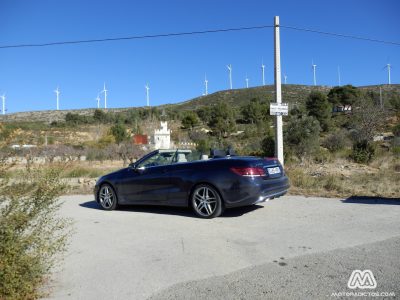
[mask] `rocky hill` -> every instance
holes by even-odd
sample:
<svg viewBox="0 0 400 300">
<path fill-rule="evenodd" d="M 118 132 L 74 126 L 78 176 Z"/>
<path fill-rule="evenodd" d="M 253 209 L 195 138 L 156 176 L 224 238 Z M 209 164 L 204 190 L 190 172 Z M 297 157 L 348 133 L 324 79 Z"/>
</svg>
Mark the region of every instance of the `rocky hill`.
<svg viewBox="0 0 400 300">
<path fill-rule="evenodd" d="M 159 108 L 168 107 L 172 107 L 183 110 L 193 110 L 203 106 L 215 104 L 219 101 L 223 101 L 233 106 L 240 106 L 254 98 L 265 99 L 274 102 L 275 94 L 273 85 L 255 87 L 242 89 L 224 90 L 205 96 L 201 96 L 184 102 L 159 106 Z M 53 110 L 41 111 L 21 112 L 0 116 L 0 122 L 41 122 L 50 123 L 54 121 L 58 121 L 65 120 L 66 113 L 73 113 L 81 115 L 93 115 L 94 109 L 78 109 L 74 110 Z M 282 86 L 282 94 L 283 102 L 293 103 L 299 103 L 304 102 L 309 93 L 316 90 L 328 93 L 331 87 L 327 86 L 313 86 L 288 84 Z M 360 89 L 378 92 L 381 88 L 384 99 L 390 92 L 395 92 L 400 94 L 400 84 L 393 84 L 391 85 L 381 85 L 361 86 Z M 137 108 L 115 108 L 107 109 L 107 111 L 118 112 L 122 112 L 131 109 L 139 109 Z"/>
</svg>

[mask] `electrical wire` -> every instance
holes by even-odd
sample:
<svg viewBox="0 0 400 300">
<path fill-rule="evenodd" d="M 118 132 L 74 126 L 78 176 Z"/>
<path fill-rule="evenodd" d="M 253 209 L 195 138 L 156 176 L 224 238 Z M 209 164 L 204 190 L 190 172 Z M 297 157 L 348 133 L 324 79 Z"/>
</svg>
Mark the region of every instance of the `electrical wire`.
<svg viewBox="0 0 400 300">
<path fill-rule="evenodd" d="M 364 37 L 350 35 L 337 33 L 327 32 L 312 29 L 302 28 L 291 26 L 287 26 L 281 25 L 280 27 L 293 30 L 302 31 L 320 34 L 333 36 L 345 38 L 355 39 L 360 40 L 373 42 L 382 43 L 393 45 L 400 46 L 400 42 L 396 42 L 383 40 L 376 39 Z"/>
<path fill-rule="evenodd" d="M 245 27 L 218 29 L 199 31 L 172 33 L 149 35 L 133 36 L 112 38 L 94 39 L 83 40 L 67 41 L 63 41 L 43 43 L 26 44 L 6 45 L 0 46 L 0 49 L 15 48 L 40 47 L 77 44 L 90 43 L 107 42 L 128 40 L 145 39 L 180 36 L 205 34 L 214 33 L 227 32 L 240 31 L 262 29 L 269 28 L 273 28 L 275 25 L 261 25 L 259 26 Z M 281 28 L 320 34 L 333 36 L 337 37 L 346 38 L 393 45 L 400 46 L 400 42 L 396 42 L 384 40 L 370 38 L 337 33 L 320 31 L 312 29 L 290 26 L 280 25 Z"/>
<path fill-rule="evenodd" d="M 64 41 L 44 43 L 29 44 L 9 45 L 0 46 L 0 49 L 13 48 L 39 47 L 53 46 L 73 44 L 92 43 L 102 42 L 119 41 L 125 40 L 146 39 L 157 38 L 168 37 L 203 34 L 225 32 L 251 30 L 269 28 L 275 27 L 272 25 L 262 25 L 260 26 L 245 27 L 222 29 L 218 29 L 199 31 L 186 32 L 174 33 L 158 34 L 152 35 L 132 36 L 124 37 L 113 38 L 93 39 L 86 40 Z"/>
</svg>

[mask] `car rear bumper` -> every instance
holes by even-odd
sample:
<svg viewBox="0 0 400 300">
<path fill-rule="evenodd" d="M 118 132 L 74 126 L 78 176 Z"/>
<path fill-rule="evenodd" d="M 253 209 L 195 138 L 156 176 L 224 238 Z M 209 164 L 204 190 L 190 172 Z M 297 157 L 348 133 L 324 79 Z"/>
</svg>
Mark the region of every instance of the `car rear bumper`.
<svg viewBox="0 0 400 300">
<path fill-rule="evenodd" d="M 288 178 L 286 176 L 282 176 L 282 177 L 274 179 L 270 179 L 266 180 L 260 178 L 250 179 L 236 183 L 236 187 L 224 191 L 222 196 L 224 200 L 226 208 L 243 206 L 250 205 L 262 202 L 285 195 L 287 192 L 290 186 Z"/>
</svg>

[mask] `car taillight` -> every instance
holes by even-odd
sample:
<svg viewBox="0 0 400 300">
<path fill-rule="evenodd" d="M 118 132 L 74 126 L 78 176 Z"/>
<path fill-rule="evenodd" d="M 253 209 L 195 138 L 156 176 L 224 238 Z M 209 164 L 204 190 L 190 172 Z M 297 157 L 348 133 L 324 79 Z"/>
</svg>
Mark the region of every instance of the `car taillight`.
<svg viewBox="0 0 400 300">
<path fill-rule="evenodd" d="M 235 173 L 242 176 L 249 176 L 253 177 L 260 176 L 265 176 L 265 172 L 263 168 L 259 167 L 234 167 L 230 168 L 230 170 Z"/>
</svg>

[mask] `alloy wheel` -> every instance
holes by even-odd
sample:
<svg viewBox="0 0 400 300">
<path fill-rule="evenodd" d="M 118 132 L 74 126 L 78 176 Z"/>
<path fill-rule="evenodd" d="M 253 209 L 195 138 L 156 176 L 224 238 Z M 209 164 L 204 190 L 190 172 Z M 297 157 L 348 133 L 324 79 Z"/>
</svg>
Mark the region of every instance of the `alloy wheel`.
<svg viewBox="0 0 400 300">
<path fill-rule="evenodd" d="M 211 189 L 203 186 L 198 188 L 194 191 L 193 197 L 193 201 L 194 207 L 197 213 L 202 216 L 204 217 L 208 217 L 212 215 L 215 211 L 218 205 L 216 192 Z"/>
<path fill-rule="evenodd" d="M 104 209 L 108 210 L 112 209 L 112 207 L 114 203 L 116 198 L 113 191 L 111 187 L 107 185 L 103 185 L 105 186 L 102 186 L 99 192 L 99 201 L 101 205 Z"/>
</svg>

